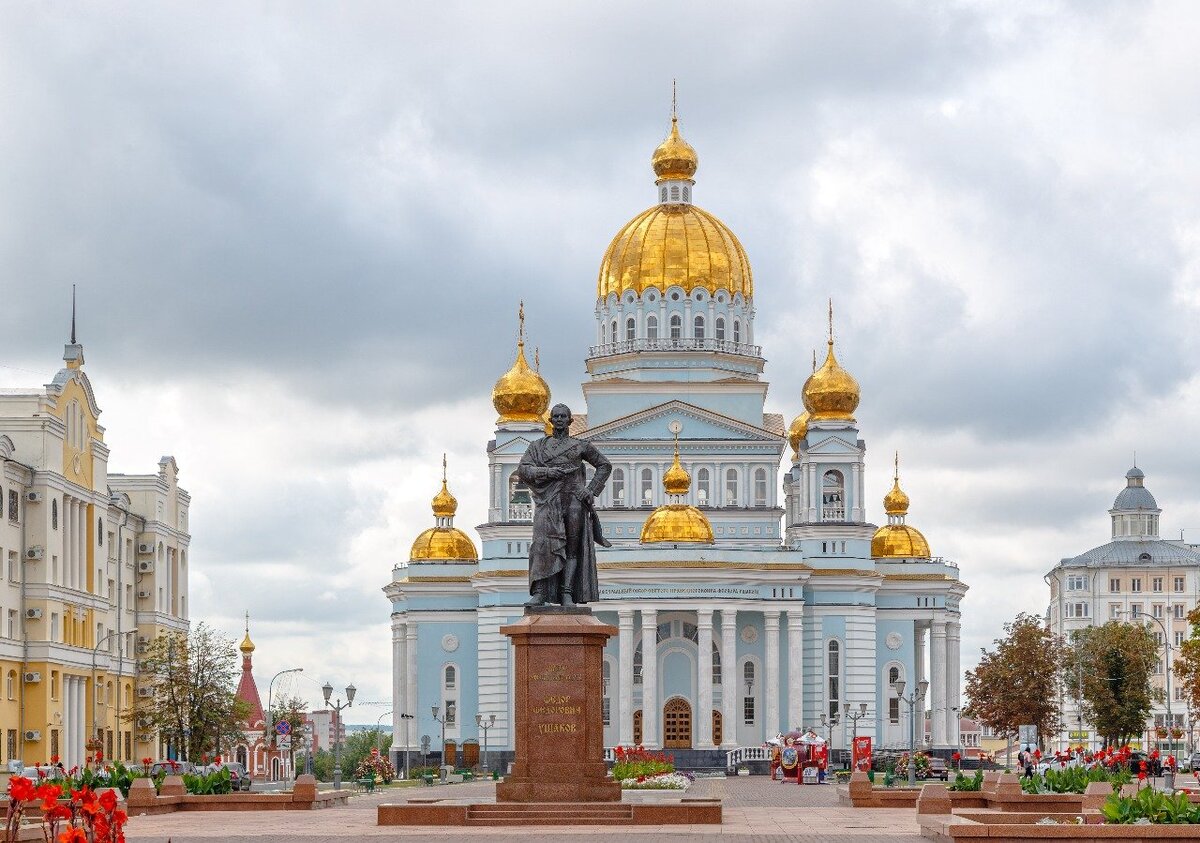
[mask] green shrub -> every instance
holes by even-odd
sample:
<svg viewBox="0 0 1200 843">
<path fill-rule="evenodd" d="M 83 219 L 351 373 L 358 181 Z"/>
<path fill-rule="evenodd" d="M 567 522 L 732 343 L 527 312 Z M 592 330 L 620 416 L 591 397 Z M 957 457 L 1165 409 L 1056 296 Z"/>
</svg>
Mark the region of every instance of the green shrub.
<svg viewBox="0 0 1200 843">
<path fill-rule="evenodd" d="M 224 766 L 216 770 L 206 774 L 184 773 L 182 777 L 186 792 L 195 795 L 208 795 L 227 794 L 233 792 L 232 778 L 229 769 Z"/>
<path fill-rule="evenodd" d="M 982 769 L 977 769 L 974 776 L 968 778 L 960 770 L 956 775 L 954 781 L 948 788 L 950 791 L 965 792 L 976 792 L 982 790 L 984 774 Z"/>
<path fill-rule="evenodd" d="M 1154 824 L 1200 824 L 1200 806 L 1193 806 L 1184 792 L 1170 796 L 1148 787 L 1141 789 L 1134 797 L 1122 797 L 1116 793 L 1110 795 L 1101 810 L 1107 822 L 1115 824 L 1132 824 L 1144 819 Z"/>
</svg>

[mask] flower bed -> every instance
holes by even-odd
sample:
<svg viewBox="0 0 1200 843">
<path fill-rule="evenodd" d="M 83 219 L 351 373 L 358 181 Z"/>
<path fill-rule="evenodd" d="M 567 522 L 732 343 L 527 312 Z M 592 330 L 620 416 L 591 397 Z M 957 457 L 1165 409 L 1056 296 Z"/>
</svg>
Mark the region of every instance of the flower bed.
<svg viewBox="0 0 1200 843">
<path fill-rule="evenodd" d="M 694 781 L 694 777 L 685 773 L 671 772 L 620 780 L 622 789 L 639 790 L 685 790 Z"/>
<path fill-rule="evenodd" d="M 114 789 L 108 788 L 99 793 L 87 787 L 71 791 L 69 800 L 65 805 L 59 802 L 64 790 L 60 785 L 51 783 L 36 784 L 24 776 L 13 776 L 9 781 L 7 791 L 9 798 L 5 829 L 5 840 L 17 840 L 26 808 L 40 802 L 42 829 L 45 839 L 63 843 L 116 843 L 124 840 L 123 827 L 127 820 L 126 812 L 118 807 L 118 795 Z"/>
<path fill-rule="evenodd" d="M 646 778 L 675 772 L 673 755 L 648 752 L 641 745 L 633 747 L 616 747 L 614 753 L 616 760 L 610 772 L 614 780 L 622 782 Z"/>
</svg>

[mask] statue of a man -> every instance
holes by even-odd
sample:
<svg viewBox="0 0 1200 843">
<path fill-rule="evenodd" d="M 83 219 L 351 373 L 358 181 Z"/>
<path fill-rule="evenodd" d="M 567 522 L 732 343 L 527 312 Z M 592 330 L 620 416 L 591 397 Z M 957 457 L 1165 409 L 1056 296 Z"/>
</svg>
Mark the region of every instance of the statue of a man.
<svg viewBox="0 0 1200 843">
<path fill-rule="evenodd" d="M 534 607 L 556 602 L 568 608 L 599 599 L 595 544 L 611 546 L 604 537 L 593 504 L 593 496 L 600 493 L 612 470 L 610 462 L 590 442 L 568 436 L 572 415 L 567 405 L 559 404 L 551 409 L 550 420 L 554 433 L 529 445 L 518 467 L 519 478 L 530 488 L 534 502 L 533 535 L 529 556 L 529 579 L 531 598 L 525 605 Z M 595 471 L 590 483 L 586 482 L 584 462 L 593 466 Z"/>
</svg>

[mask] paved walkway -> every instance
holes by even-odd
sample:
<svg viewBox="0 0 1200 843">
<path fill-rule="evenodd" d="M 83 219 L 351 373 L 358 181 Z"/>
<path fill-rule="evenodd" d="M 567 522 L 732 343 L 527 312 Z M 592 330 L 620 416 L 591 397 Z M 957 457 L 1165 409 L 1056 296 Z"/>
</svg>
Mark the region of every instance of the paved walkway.
<svg viewBox="0 0 1200 843">
<path fill-rule="evenodd" d="M 539 826 L 519 828 L 485 828 L 377 827 L 375 807 L 384 802 L 403 802 L 410 796 L 443 795 L 447 798 L 494 800 L 494 783 L 482 782 L 441 787 L 388 790 L 353 797 L 346 807 L 306 812 L 191 812 L 131 818 L 126 832 L 129 843 L 205 843 L 216 841 L 253 841 L 257 843 L 330 843 L 349 840 L 425 840 L 448 837 L 550 841 L 587 835 L 592 839 L 628 843 L 631 836 L 643 837 L 647 841 L 677 841 L 718 840 L 735 837 L 765 841 L 813 841 L 834 840 L 840 843 L 881 843 L 887 841 L 920 839 L 914 810 L 855 809 L 838 805 L 834 786 L 804 786 L 773 784 L 764 777 L 735 778 L 697 781 L 689 794 L 723 799 L 725 820 L 721 826 Z"/>
</svg>

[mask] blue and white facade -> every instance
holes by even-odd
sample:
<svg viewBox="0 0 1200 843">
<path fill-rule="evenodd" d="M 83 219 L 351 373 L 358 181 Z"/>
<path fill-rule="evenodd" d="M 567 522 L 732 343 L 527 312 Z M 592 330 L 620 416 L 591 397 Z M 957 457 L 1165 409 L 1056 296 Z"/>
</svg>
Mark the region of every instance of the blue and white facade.
<svg viewBox="0 0 1200 843">
<path fill-rule="evenodd" d="M 596 616 L 620 629 L 605 649 L 605 744 L 719 751 L 758 745 L 782 731 L 811 727 L 830 737 L 833 750 L 848 749 L 854 725 L 840 714 L 865 702 L 871 715 L 857 724 L 857 734 L 873 736 L 877 747 L 907 746 L 909 711 L 896 697 L 894 682 L 928 680 L 933 750 L 958 747 L 960 601 L 967 591 L 954 564 L 939 558 L 872 558 L 872 504 L 863 497 L 866 445 L 853 418 L 813 420 L 791 455 L 783 415 L 767 411 L 766 362 L 754 340 L 755 305 L 749 285 L 734 293 L 698 277 L 605 295 L 595 303 L 595 344 L 587 351 L 584 407 L 576 407 L 572 435 L 591 440 L 613 463 L 613 476 L 596 503 L 612 548 L 597 548 L 602 600 L 590 605 Z M 526 555 L 531 538 L 531 503 L 515 472 L 528 443 L 545 435 L 541 421 L 501 421 L 486 449 L 491 478 L 487 522 L 479 526 L 480 558 L 413 561 L 396 565 L 385 593 L 392 604 L 395 753 L 420 750 L 420 736 L 430 734 L 435 750 L 443 726 L 432 718 L 432 707 L 455 713 L 446 727 L 446 740 L 484 742 L 475 714 L 496 718 L 487 738 L 490 750 L 511 750 L 513 652 L 499 628 L 520 618 L 528 595 Z M 672 422 L 678 422 L 680 460 L 692 477 L 686 502 L 700 508 L 713 526 L 713 544 L 643 544 L 638 540 L 645 519 L 667 498 L 661 481 L 673 458 Z"/>
</svg>

